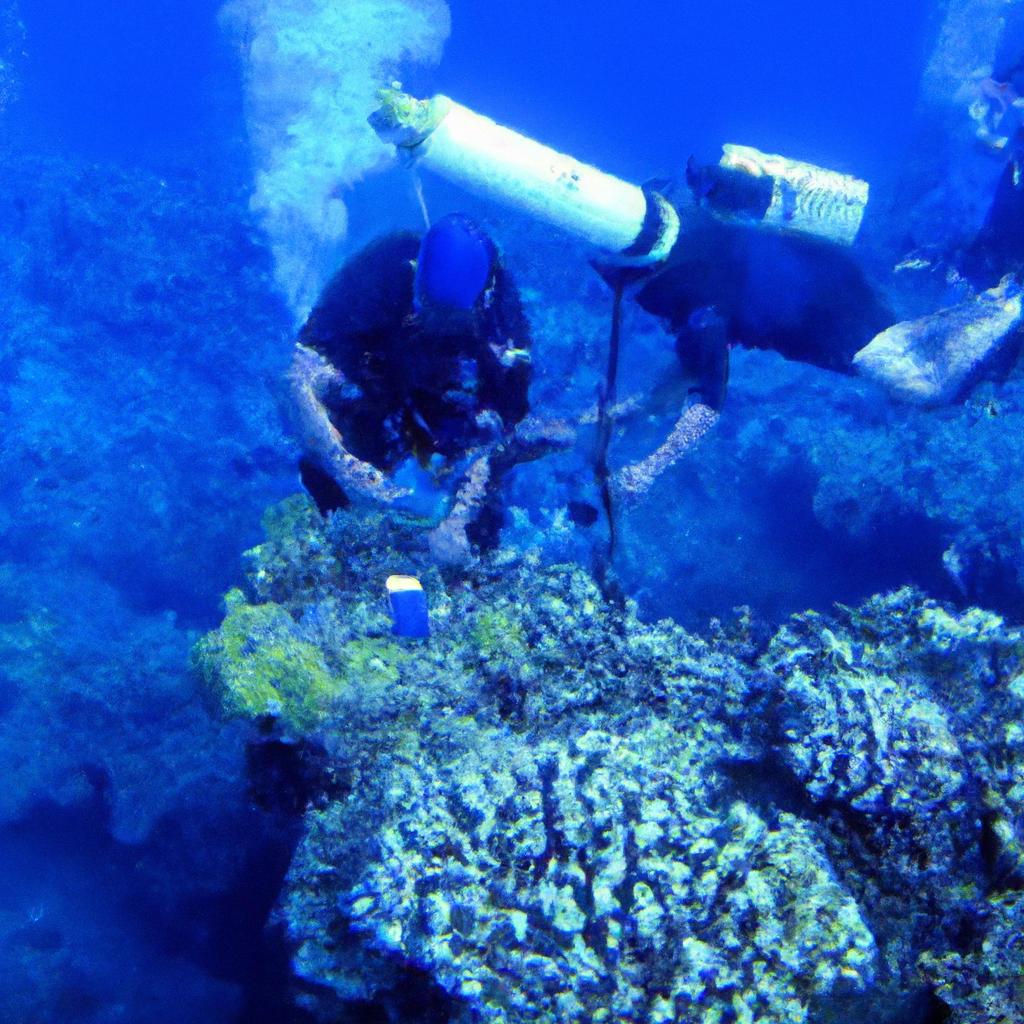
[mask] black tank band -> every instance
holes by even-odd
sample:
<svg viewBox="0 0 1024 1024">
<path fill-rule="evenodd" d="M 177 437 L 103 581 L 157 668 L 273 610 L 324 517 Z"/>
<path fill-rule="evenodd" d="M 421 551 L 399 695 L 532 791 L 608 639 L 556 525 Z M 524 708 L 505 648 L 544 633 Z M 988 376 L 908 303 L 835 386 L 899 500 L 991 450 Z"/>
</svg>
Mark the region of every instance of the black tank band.
<svg viewBox="0 0 1024 1024">
<path fill-rule="evenodd" d="M 646 201 L 646 206 L 644 218 L 640 231 L 634 241 L 619 254 L 622 258 L 641 258 L 649 255 L 661 239 L 666 227 L 662 204 L 667 204 L 667 200 L 650 183 L 641 185 Z"/>
</svg>

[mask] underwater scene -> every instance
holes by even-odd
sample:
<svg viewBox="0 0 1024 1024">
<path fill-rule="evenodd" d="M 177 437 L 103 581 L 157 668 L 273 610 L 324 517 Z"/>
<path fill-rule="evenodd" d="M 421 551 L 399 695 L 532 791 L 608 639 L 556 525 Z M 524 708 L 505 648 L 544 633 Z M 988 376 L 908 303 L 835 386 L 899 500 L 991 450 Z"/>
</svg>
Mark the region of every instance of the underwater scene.
<svg viewBox="0 0 1024 1024">
<path fill-rule="evenodd" d="M 729 5 L 624 0 L 0 0 L 0 1024 L 1024 1024 L 1024 0 L 737 0 Z"/>
</svg>

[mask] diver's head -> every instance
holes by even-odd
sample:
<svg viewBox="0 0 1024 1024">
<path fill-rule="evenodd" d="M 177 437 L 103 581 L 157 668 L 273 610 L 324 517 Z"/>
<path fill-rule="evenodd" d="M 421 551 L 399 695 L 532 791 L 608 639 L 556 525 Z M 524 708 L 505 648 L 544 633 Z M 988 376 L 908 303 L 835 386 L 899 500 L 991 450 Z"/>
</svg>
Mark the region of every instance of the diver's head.
<svg viewBox="0 0 1024 1024">
<path fill-rule="evenodd" d="M 416 309 L 470 310 L 474 307 L 487 286 L 492 274 L 495 257 L 494 244 L 470 219 L 461 214 L 450 214 L 437 221 L 425 234 L 420 245 L 414 285 Z"/>
</svg>

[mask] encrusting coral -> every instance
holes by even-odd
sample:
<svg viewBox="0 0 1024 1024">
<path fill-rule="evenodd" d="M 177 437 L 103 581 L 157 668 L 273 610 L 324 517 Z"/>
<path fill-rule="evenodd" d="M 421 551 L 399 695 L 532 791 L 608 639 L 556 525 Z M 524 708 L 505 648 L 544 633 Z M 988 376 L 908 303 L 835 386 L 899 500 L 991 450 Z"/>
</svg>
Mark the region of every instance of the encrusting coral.
<svg viewBox="0 0 1024 1024">
<path fill-rule="evenodd" d="M 951 1009 L 950 1024 L 1005 1024 L 1019 1019 L 1024 999 L 1024 896 L 1018 891 L 993 896 L 986 903 L 986 935 L 966 952 L 953 952 L 938 956 L 927 953 L 921 958 L 921 970 L 931 981 L 943 1003 Z"/>
<path fill-rule="evenodd" d="M 542 743 L 505 730 L 463 731 L 470 745 L 455 757 L 397 765 L 387 788 L 383 827 L 370 845 L 374 856 L 343 904 L 356 931 L 367 933 L 376 947 L 427 967 L 442 987 L 473 1005 L 476 1018 L 489 1021 L 718 1020 L 726 1009 L 740 1019 L 801 1020 L 807 995 L 830 991 L 838 980 L 858 988 L 870 979 L 874 942 L 852 898 L 836 880 L 807 827 L 784 813 L 771 826 L 743 801 L 722 804 L 699 741 L 685 737 L 666 722 L 653 719 L 622 736 L 598 728 Z"/>
<path fill-rule="evenodd" d="M 425 540 L 376 518 L 336 512 L 324 524 L 301 498 L 269 515 L 270 539 L 250 555 L 250 582 L 231 596 L 226 624 L 200 644 L 200 663 L 227 710 L 257 716 L 293 741 L 320 746 L 342 786 L 311 805 L 279 910 L 294 945 L 294 971 L 331 998 L 303 997 L 328 1020 L 336 1001 L 388 1000 L 425 975 L 452 1021 L 833 1022 L 856 1007 L 889 1021 L 930 987 L 966 1023 L 972 1006 L 1014 999 L 1013 948 L 986 964 L 984 951 L 1018 919 L 1022 834 L 1024 638 L 987 612 L 955 612 L 908 589 L 826 616 L 798 615 L 766 641 L 748 618 L 701 641 L 671 623 L 643 624 L 632 607 L 611 605 L 581 568 L 545 566 L 533 555 L 501 549 L 459 574 L 433 567 Z M 419 573 L 430 598 L 433 634 L 425 644 L 394 640 L 379 588 L 396 571 Z"/>
<path fill-rule="evenodd" d="M 1024 883 L 1021 855 L 1024 836 L 1024 762 L 1019 723 L 1024 707 L 1024 633 L 1007 627 L 999 617 L 975 608 L 958 614 L 908 588 L 841 612 L 831 620 L 811 614 L 796 617 L 775 637 L 762 661 L 778 681 L 776 750 L 815 804 L 835 859 L 846 861 L 843 877 L 871 912 L 873 928 L 886 969 L 883 984 L 899 989 L 921 979 L 941 976 L 940 964 L 981 961 L 971 951 L 995 921 L 986 898 L 987 892 Z"/>
</svg>

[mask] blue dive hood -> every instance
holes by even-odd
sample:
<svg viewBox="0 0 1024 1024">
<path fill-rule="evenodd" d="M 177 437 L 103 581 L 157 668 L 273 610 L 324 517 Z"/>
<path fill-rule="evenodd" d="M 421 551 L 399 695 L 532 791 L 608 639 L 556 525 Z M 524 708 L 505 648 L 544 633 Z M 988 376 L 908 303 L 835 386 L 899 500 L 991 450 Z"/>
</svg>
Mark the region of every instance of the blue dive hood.
<svg viewBox="0 0 1024 1024">
<path fill-rule="evenodd" d="M 419 251 L 415 281 L 415 301 L 418 309 L 428 306 L 439 306 L 468 311 L 475 305 L 491 276 L 494 258 L 494 248 L 488 237 L 468 218 L 461 214 L 450 214 L 437 221 L 423 237 Z"/>
</svg>

